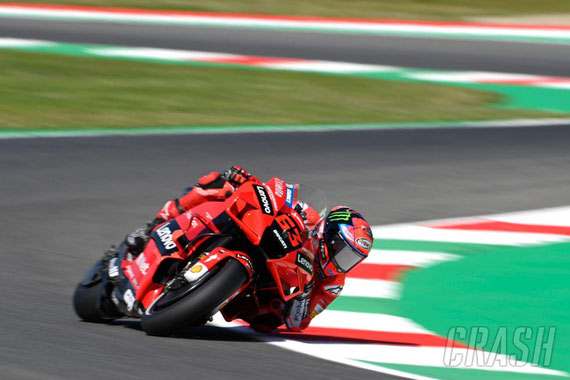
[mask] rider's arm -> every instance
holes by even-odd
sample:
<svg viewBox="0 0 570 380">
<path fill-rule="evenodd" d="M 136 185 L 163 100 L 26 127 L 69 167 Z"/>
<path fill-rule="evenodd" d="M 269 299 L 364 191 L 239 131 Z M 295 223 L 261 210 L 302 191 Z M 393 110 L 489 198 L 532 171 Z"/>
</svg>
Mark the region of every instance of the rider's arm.
<svg viewBox="0 0 570 380">
<path fill-rule="evenodd" d="M 332 277 L 328 277 L 321 279 L 316 276 L 312 291 L 306 297 L 299 297 L 291 301 L 291 305 L 286 310 L 285 318 L 285 323 L 288 329 L 294 331 L 300 331 L 308 327 L 312 319 L 328 307 L 338 296 L 342 290 L 345 280 L 345 275 L 339 275 Z"/>
<path fill-rule="evenodd" d="M 156 217 L 164 221 L 174 218 L 200 204 L 209 201 L 218 201 L 223 200 L 230 196 L 236 188 L 246 182 L 253 181 L 259 182 L 259 180 L 244 169 L 238 166 L 233 166 L 222 174 L 216 172 L 212 172 L 200 178 L 197 184 L 188 193 L 181 197 L 167 202 L 158 213 Z"/>
</svg>

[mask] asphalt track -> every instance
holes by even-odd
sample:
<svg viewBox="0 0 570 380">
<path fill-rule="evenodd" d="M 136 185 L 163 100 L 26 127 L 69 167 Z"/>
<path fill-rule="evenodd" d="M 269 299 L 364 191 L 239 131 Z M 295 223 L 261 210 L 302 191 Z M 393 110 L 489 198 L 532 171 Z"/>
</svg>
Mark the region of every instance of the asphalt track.
<svg viewBox="0 0 570 380">
<path fill-rule="evenodd" d="M 0 18 L 0 36 L 7 37 L 51 40 L 63 42 L 89 43 L 196 50 L 241 54 L 327 60 L 436 69 L 449 69 L 506 72 L 561 76 L 570 76 L 570 50 L 566 45 L 437 38 L 429 39 L 366 35 L 333 34 L 310 32 L 295 32 L 188 26 L 124 24 L 118 23 L 59 21 Z"/>
<path fill-rule="evenodd" d="M 375 224 L 510 211 L 569 204 L 570 128 L 562 127 L 402 131 L 333 132 L 292 134 L 284 133 L 263 134 L 29 139 L 0 141 L 0 254 L 2 259 L 0 345 L 0 371 L 3 379 L 93 379 L 108 378 L 129 379 L 204 378 L 285 379 L 310 377 L 315 379 L 388 378 L 392 377 L 313 358 L 242 338 L 217 328 L 191 330 L 176 338 L 147 337 L 138 327 L 138 322 L 119 322 L 109 326 L 79 322 L 71 309 L 71 295 L 75 284 L 106 247 L 152 216 L 165 200 L 178 195 L 180 190 L 208 171 L 224 169 L 233 163 L 240 163 L 265 180 L 276 174 L 292 182 L 308 182 L 325 189 L 332 204 L 347 204 L 360 210 Z"/>
</svg>

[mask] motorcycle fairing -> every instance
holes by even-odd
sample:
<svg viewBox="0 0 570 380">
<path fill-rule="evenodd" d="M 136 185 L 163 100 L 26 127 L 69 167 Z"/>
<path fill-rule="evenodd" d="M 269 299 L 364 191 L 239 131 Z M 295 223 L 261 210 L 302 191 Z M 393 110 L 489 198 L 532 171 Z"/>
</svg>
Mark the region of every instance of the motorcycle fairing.
<svg viewBox="0 0 570 380">
<path fill-rule="evenodd" d="M 123 261 L 122 266 L 125 274 L 136 292 L 136 301 L 141 302 L 146 307 L 159 295 L 165 285 L 157 281 L 157 272 L 162 268 L 168 269 L 173 266 L 173 261 L 181 261 L 193 252 L 206 240 L 213 234 L 219 234 L 220 230 L 214 221 L 224 212 L 225 208 L 223 202 L 208 202 L 197 207 L 190 212 L 181 215 L 156 227 L 147 245 L 141 254 L 133 261 Z M 174 231 L 182 231 L 187 241 L 192 243 L 188 249 L 189 253 L 182 256 L 179 248 L 173 238 Z"/>
</svg>

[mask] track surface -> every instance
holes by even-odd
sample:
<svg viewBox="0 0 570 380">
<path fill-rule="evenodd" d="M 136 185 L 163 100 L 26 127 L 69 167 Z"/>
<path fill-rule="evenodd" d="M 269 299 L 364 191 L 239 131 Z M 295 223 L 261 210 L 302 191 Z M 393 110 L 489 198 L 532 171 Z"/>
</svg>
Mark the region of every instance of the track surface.
<svg viewBox="0 0 570 380">
<path fill-rule="evenodd" d="M 288 134 L 262 134 L 14 140 L 0 141 L 0 171 L 2 178 L 0 189 L 0 251 L 3 271 L 0 282 L 3 293 L 0 330 L 0 370 L 3 378 L 47 379 L 152 378 L 202 378 L 291 379 L 311 374 L 311 378 L 392 378 L 379 374 L 311 358 L 261 343 L 248 341 L 216 328 L 193 330 L 178 338 L 146 337 L 136 323 L 118 323 L 113 326 L 87 324 L 78 321 L 71 308 L 71 295 L 75 284 L 106 247 L 152 216 L 165 200 L 178 195 L 181 189 L 209 170 L 220 170 L 237 161 L 264 179 L 276 174 L 290 181 L 310 182 L 326 190 L 332 202 L 347 204 L 361 210 L 375 224 L 518 210 L 569 204 L 570 131 L 569 127 L 511 129 L 348 132 Z"/>
<path fill-rule="evenodd" d="M 42 39 L 66 42 L 76 42 L 211 51 L 241 54 L 341 61 L 426 68 L 510 72 L 562 76 L 570 76 L 570 50 L 564 45 L 444 39 L 434 39 L 296 32 L 179 26 L 36 20 L 0 18 L 0 36 L 5 37 Z"/>
</svg>

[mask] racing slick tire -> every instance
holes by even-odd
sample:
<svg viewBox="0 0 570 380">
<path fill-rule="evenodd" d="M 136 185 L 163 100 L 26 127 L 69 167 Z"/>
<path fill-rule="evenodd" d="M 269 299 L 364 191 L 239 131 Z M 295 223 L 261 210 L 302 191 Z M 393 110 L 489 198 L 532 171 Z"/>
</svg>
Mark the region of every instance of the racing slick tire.
<svg viewBox="0 0 570 380">
<path fill-rule="evenodd" d="M 171 304 L 161 305 L 161 298 L 157 299 L 144 313 L 141 320 L 141 327 L 148 335 L 161 336 L 168 336 L 185 327 L 205 322 L 212 312 L 241 287 L 249 278 L 248 271 L 236 260 L 230 258 L 223 263 L 221 268 L 198 286 L 194 288 L 182 298 Z"/>
<path fill-rule="evenodd" d="M 106 296 L 106 289 L 105 282 L 101 275 L 102 260 L 99 260 L 92 268 L 81 282 L 76 287 L 73 297 L 73 306 L 76 314 L 84 321 L 98 323 L 103 323 L 112 321 L 120 316 Z"/>
</svg>

